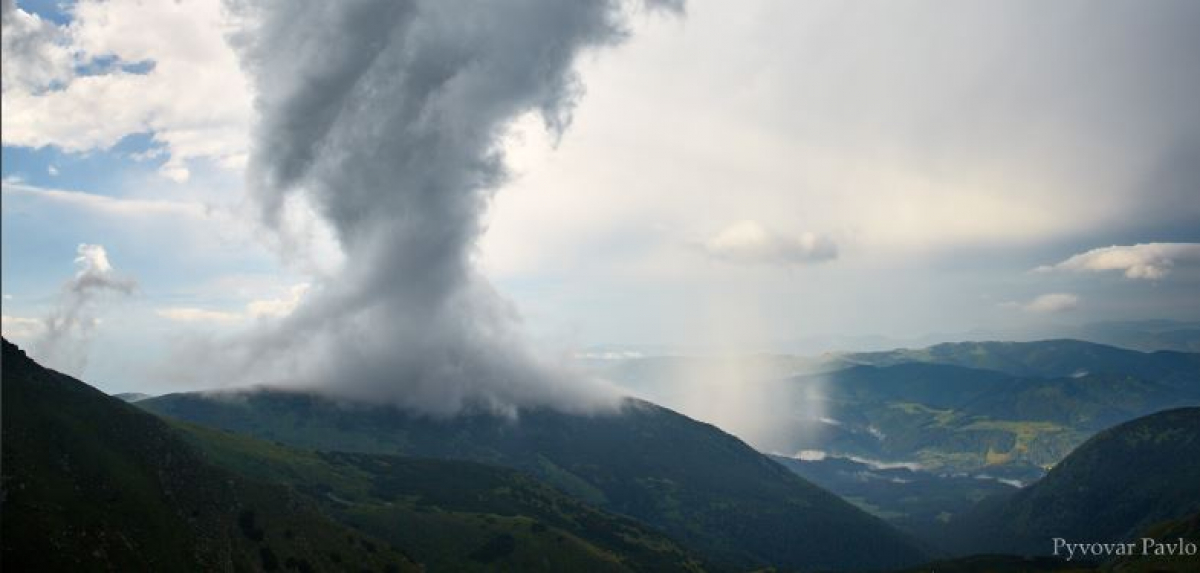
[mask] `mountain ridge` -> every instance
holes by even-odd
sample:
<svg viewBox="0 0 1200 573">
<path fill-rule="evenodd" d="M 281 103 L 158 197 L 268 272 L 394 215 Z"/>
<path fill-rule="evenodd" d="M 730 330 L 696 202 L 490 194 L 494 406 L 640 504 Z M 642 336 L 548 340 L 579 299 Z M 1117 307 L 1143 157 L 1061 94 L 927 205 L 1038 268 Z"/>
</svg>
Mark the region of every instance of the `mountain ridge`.
<svg viewBox="0 0 1200 573">
<path fill-rule="evenodd" d="M 490 414 L 462 414 L 451 420 L 438 420 L 387 407 L 343 409 L 333 401 L 308 394 L 262 389 L 230 400 L 196 394 L 173 394 L 140 402 L 136 405 L 164 416 L 311 449 L 473 460 L 502 465 L 525 471 L 581 499 L 659 527 L 688 546 L 705 548 L 705 555 L 736 566 L 760 567 L 770 565 L 797 568 L 881 568 L 920 562 L 926 554 L 918 542 L 794 474 L 719 429 L 646 402 L 629 402 L 619 415 L 571 415 L 547 409 L 523 409 L 516 420 L 501 420 Z M 856 551 L 853 538 L 864 544 Z"/>
</svg>

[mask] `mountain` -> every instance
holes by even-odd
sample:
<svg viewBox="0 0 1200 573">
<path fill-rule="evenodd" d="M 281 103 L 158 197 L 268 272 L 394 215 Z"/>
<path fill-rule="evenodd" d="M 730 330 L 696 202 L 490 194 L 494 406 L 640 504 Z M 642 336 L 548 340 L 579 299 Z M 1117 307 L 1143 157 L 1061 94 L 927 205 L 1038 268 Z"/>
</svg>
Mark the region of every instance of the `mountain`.
<svg viewBox="0 0 1200 573">
<path fill-rule="evenodd" d="M 500 464 L 529 473 L 580 499 L 651 524 L 716 561 L 741 568 L 773 565 L 788 568 L 839 569 L 886 568 L 921 562 L 926 554 L 914 541 L 882 522 L 797 476 L 718 429 L 645 402 L 629 401 L 618 413 L 570 414 L 547 409 L 523 409 L 516 420 L 478 411 L 440 420 L 383 406 L 345 405 L 312 394 L 261 389 L 229 395 L 173 394 L 139 402 L 138 406 L 164 416 L 314 450 L 407 455 Z"/>
<path fill-rule="evenodd" d="M 1187 321 L 1163 320 L 1122 321 L 1094 323 L 1082 325 L 1071 329 L 1069 338 L 1076 338 L 1104 344 L 1145 351 L 1170 350 L 1185 352 L 1200 352 L 1200 323 Z"/>
<path fill-rule="evenodd" d="M 193 424 L 176 423 L 189 440 L 213 463 L 259 481 L 286 485 L 317 503 L 326 514 L 398 546 L 431 571 L 517 570 L 528 571 L 698 571 L 703 567 L 699 560 L 660 533 L 632 519 L 603 512 L 513 470 L 471 462 L 407 458 L 388 455 L 306 451 Z"/>
<path fill-rule="evenodd" d="M 1037 483 L 1011 494 L 987 499 L 969 513 L 949 522 L 946 539 L 957 550 L 965 553 L 996 552 L 1036 555 L 1050 553 L 1052 537 L 1091 542 L 1125 542 L 1154 524 L 1200 511 L 1200 412 L 1200 408 L 1182 408 L 1149 415 L 1099 433 L 1073 452 Z"/>
<path fill-rule="evenodd" d="M 304 570 L 402 570 L 455 571 L 513 570 L 532 571 L 699 571 L 702 562 L 660 533 L 636 521 L 597 510 L 515 471 L 469 462 L 406 459 L 393 456 L 308 452 L 193 425 L 165 425 L 161 419 L 105 395 L 76 380 L 40 367 L 5 340 L 4 369 L 4 568 L 18 570 L 112 569 L 125 570 L 271 570 L 277 568 Z"/>
<path fill-rule="evenodd" d="M 917 463 L 934 472 L 983 474 L 1026 482 L 1036 479 L 1091 436 L 1104 428 L 1164 409 L 1200 405 L 1200 354 L 1176 352 L 1141 352 L 1074 340 L 1048 340 L 1032 342 L 966 342 L 880 352 L 832 354 L 810 359 L 761 355 L 737 358 L 649 357 L 600 360 L 592 368 L 641 396 L 689 414 L 688 407 L 710 403 L 701 396 L 722 391 L 734 392 L 757 411 L 721 419 L 736 433 L 762 451 L 790 456 L 804 449 L 891 462 Z M 715 415 L 702 407 L 697 415 Z"/>
<path fill-rule="evenodd" d="M 163 421 L 68 376 L 40 367 L 15 346 L 3 340 L 3 509 L 0 553 L 5 571 L 65 571 L 98 570 L 129 571 L 296 570 L 339 570 L 412 571 L 418 568 L 408 557 L 373 538 L 334 523 L 287 489 L 248 480 L 208 464 Z"/>
<path fill-rule="evenodd" d="M 885 402 L 900 401 L 920 403 L 933 408 L 958 408 L 981 396 L 1001 389 L 1012 383 L 1013 376 L 1000 372 L 962 366 L 916 362 L 904 362 L 886 366 L 860 365 L 818 375 L 827 381 L 825 391 L 827 398 L 843 402 Z"/>
<path fill-rule="evenodd" d="M 837 359 L 853 365 L 834 371 L 798 376 L 773 384 L 782 400 L 798 395 L 792 410 L 809 413 L 807 422 L 795 415 L 786 445 L 773 444 L 769 449 L 790 454 L 807 449 L 894 462 L 915 462 L 933 471 L 980 473 L 1030 482 L 1100 430 L 1162 409 L 1200 405 L 1200 355 L 1170 352 L 1143 353 L 1076 341 L 1047 341 L 1032 343 L 956 343 L 915 350 L 849 355 Z"/>
<path fill-rule="evenodd" d="M 1145 539 L 1153 540 L 1150 550 L 1140 554 L 1121 557 L 1111 562 L 1109 570 L 1124 573 L 1164 573 L 1169 572 L 1194 573 L 1200 563 L 1200 557 L 1179 552 L 1173 554 L 1165 548 L 1174 545 L 1178 545 L 1181 540 L 1194 546 L 1200 546 L 1200 513 L 1193 514 L 1155 524 L 1140 532 L 1134 539 L 1142 546 L 1146 545 Z M 1155 549 L 1165 546 L 1162 550 Z"/>
<path fill-rule="evenodd" d="M 1200 383 L 1200 354 L 1169 351 L 1143 352 L 1077 340 L 1061 339 L 1029 342 L 965 342 L 940 344 L 921 349 L 901 349 L 883 352 L 857 353 L 843 355 L 837 358 L 846 364 L 867 364 L 880 366 L 914 362 L 944 364 L 1001 372 L 1019 377 L 1068 377 L 1085 373 L 1100 373 L 1133 376 L 1144 379 L 1171 382 L 1176 385 L 1193 387 Z"/>
<path fill-rule="evenodd" d="M 1045 422 L 1090 432 L 1094 432 L 1149 413 L 1178 406 L 1200 404 L 1200 393 L 1197 388 L 1177 388 L 1167 383 L 1126 375 L 1102 373 L 1089 373 L 1069 377 L 1057 378 L 1023 378 L 989 392 L 981 394 L 958 408 L 963 414 L 1001 419 Z"/>
</svg>

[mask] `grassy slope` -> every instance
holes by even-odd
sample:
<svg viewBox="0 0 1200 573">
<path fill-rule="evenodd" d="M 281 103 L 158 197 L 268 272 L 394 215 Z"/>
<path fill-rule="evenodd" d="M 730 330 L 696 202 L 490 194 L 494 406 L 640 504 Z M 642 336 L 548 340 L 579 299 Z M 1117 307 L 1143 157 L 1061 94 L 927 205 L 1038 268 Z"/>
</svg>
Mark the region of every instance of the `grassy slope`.
<svg viewBox="0 0 1200 573">
<path fill-rule="evenodd" d="M 259 480 L 286 484 L 318 501 L 326 512 L 401 547 L 432 570 L 463 571 L 502 569 L 528 571 L 673 571 L 700 570 L 700 563 L 663 535 L 633 520 L 604 513 L 548 487 L 516 471 L 470 462 L 404 458 L 382 455 L 313 452 L 291 448 L 241 435 L 179 422 L 181 428 L 212 462 Z"/>
<path fill-rule="evenodd" d="M 1125 573 L 1193 573 L 1200 568 L 1200 558 L 1194 556 L 1172 555 L 1156 555 L 1152 549 L 1151 554 L 1126 557 L 1120 558 L 1111 563 L 1106 564 L 1106 571 Z M 1137 535 L 1133 540 L 1152 539 L 1163 544 L 1172 544 L 1181 539 L 1200 545 L 1200 513 L 1194 513 L 1190 515 L 1157 523 L 1147 528 Z"/>
<path fill-rule="evenodd" d="M 1121 542 L 1134 538 L 1139 531 L 1157 522 L 1200 511 L 1200 414 L 1200 408 L 1184 408 L 1167 411 L 1137 419 L 1098 434 L 1075 451 L 1040 481 L 1011 495 L 986 500 L 971 514 L 951 523 L 947 534 L 955 534 L 955 548 L 965 552 L 995 551 L 1029 554 L 1049 553 L 1051 537 L 1103 542 Z"/>
<path fill-rule="evenodd" d="M 774 565 L 792 568 L 879 568 L 919 562 L 925 554 L 909 538 L 831 494 L 808 483 L 720 430 L 646 403 L 632 403 L 619 414 L 586 416 L 543 410 L 524 411 L 517 422 L 488 415 L 462 415 L 450 420 L 433 420 L 386 408 L 346 408 L 312 395 L 261 390 L 230 400 L 192 394 L 172 395 L 139 402 L 139 406 L 164 415 L 313 449 L 402 454 L 498 463 L 530 472 L 575 496 L 662 528 L 671 536 L 721 562 L 744 566 Z"/>
<path fill-rule="evenodd" d="M 3 569 L 14 571 L 144 570 L 179 571 L 303 569 L 388 571 L 415 570 L 413 563 L 395 551 L 329 521 L 285 489 L 245 480 L 203 462 L 195 452 L 160 420 L 65 375 L 41 368 L 6 340 L 3 344 Z"/>
</svg>

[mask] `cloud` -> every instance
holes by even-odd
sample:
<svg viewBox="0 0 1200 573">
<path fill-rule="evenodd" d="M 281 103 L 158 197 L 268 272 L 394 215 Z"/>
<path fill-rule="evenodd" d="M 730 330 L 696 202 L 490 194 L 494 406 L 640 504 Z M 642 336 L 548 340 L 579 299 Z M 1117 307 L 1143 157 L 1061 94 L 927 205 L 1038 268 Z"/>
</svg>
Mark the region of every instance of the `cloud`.
<svg viewBox="0 0 1200 573">
<path fill-rule="evenodd" d="M 67 289 L 74 293 L 85 294 L 94 292 L 111 291 L 126 294 L 131 294 L 136 285 L 134 281 L 118 276 L 110 262 L 105 248 L 101 245 L 80 244 L 77 249 L 78 255 L 74 262 L 80 267 L 73 279 L 66 284 Z"/>
<path fill-rule="evenodd" d="M 278 318 L 290 315 L 298 306 L 310 288 L 309 283 L 303 283 L 291 287 L 287 295 L 283 298 L 256 300 L 247 304 L 246 314 L 253 318 L 271 317 Z"/>
<path fill-rule="evenodd" d="M 828 261 L 838 258 L 837 245 L 829 238 L 808 232 L 793 236 L 773 231 L 752 220 L 743 220 L 727 227 L 703 242 L 700 248 L 712 258 L 738 264 L 756 264 L 801 265 Z"/>
<path fill-rule="evenodd" d="M 197 323 L 214 323 L 227 324 L 240 323 L 250 319 L 277 319 L 290 315 L 301 302 L 309 288 L 309 283 L 301 283 L 291 287 L 284 297 L 254 300 L 246 304 L 244 312 L 221 311 L 194 307 L 172 307 L 162 308 L 155 311 L 158 316 L 178 322 Z"/>
<path fill-rule="evenodd" d="M 32 345 L 32 355 L 50 366 L 74 375 L 80 375 L 86 366 L 88 347 L 94 330 L 99 321 L 97 314 L 99 305 L 113 297 L 123 297 L 132 295 L 137 286 L 135 281 L 116 272 L 111 263 L 104 247 L 100 245 L 79 244 L 75 263 L 78 267 L 76 274 L 62 286 L 54 307 L 42 320 L 42 327 Z"/>
<path fill-rule="evenodd" d="M 1073 256 L 1057 264 L 1038 267 L 1035 271 L 1039 272 L 1062 271 L 1085 272 L 1120 271 L 1129 279 L 1157 280 L 1166 277 L 1174 268 L 1188 266 L 1200 265 L 1200 243 L 1145 243 L 1128 246 L 1114 246 L 1094 249 Z"/>
<path fill-rule="evenodd" d="M 528 404 L 582 409 L 615 402 L 613 395 L 529 348 L 521 339 L 515 310 L 474 270 L 473 255 L 487 203 L 508 176 L 501 143 L 511 123 L 526 113 L 538 113 L 547 129 L 559 134 L 569 126 L 573 105 L 583 92 L 573 66 L 582 51 L 615 43 L 625 37 L 626 6 L 619 2 L 562 3 L 556 0 L 527 0 L 502 4 L 461 2 L 394 2 L 390 0 L 354 3 L 247 2 L 236 15 L 246 27 L 233 37 L 256 89 L 257 122 L 248 172 L 249 189 L 266 225 L 283 233 L 289 201 L 302 200 L 333 232 L 345 258 L 335 273 L 316 282 L 300 302 L 256 305 L 250 311 L 271 314 L 296 306 L 285 319 L 263 322 L 248 335 L 217 341 L 199 352 L 220 352 L 234 381 L 291 383 L 354 398 L 385 401 L 427 412 L 446 415 L 470 406 L 511 413 Z"/>
<path fill-rule="evenodd" d="M 155 313 L 159 316 L 171 320 L 181 322 L 200 322 L 233 323 L 242 321 L 245 317 L 239 313 L 210 310 L 192 307 L 169 307 L 156 310 Z"/>
<path fill-rule="evenodd" d="M 10 0 L 4 0 L 3 144 L 38 148 L 50 144 L 75 153 L 110 147 L 127 135 L 148 132 L 162 145 L 167 159 L 159 171 L 166 177 L 180 182 L 189 178 L 188 159 L 208 158 L 234 169 L 243 165 L 247 151 L 246 130 L 251 118 L 250 95 L 236 58 L 223 36 L 228 24 L 219 0 L 152 1 L 122 0 L 82 0 L 66 8 L 72 22 L 62 27 L 22 10 Z"/>
<path fill-rule="evenodd" d="M 48 188 L 24 184 L 5 180 L 1 188 L 3 195 L 41 199 L 109 215 L 144 217 L 174 216 L 201 219 L 217 214 L 211 209 L 201 203 L 167 200 L 121 198 L 83 192 Z"/>
<path fill-rule="evenodd" d="M 1079 307 L 1080 297 L 1070 293 L 1049 293 L 1040 295 L 1025 303 L 1013 302 L 1001 303 L 1004 307 L 1019 309 L 1027 312 L 1043 314 L 1055 313 L 1074 310 Z"/>
<path fill-rule="evenodd" d="M 636 259 L 647 269 L 679 268 L 708 261 L 680 249 L 658 248 L 679 236 L 702 240 L 742 216 L 782 231 L 831 231 L 845 259 L 852 243 L 855 260 L 837 264 L 837 271 L 873 266 L 892 279 L 902 272 L 914 281 L 929 274 L 930 258 L 970 260 L 997 248 L 1031 251 L 1088 237 L 1136 236 L 1148 229 L 1195 229 L 1200 217 L 1194 182 L 1200 169 L 1200 110 L 1187 95 L 1200 91 L 1200 71 L 1181 54 L 1200 52 L 1200 3 L 1172 2 L 1134 7 L 1124 2 L 1063 3 L 1013 2 L 939 4 L 934 2 L 856 4 L 759 0 L 746 3 L 692 2 L 686 27 L 669 22 L 642 26 L 628 48 L 582 66 L 589 91 L 560 146 L 526 143 L 522 177 L 496 200 L 483 254 L 500 273 L 553 277 L 573 263 L 605 284 L 587 281 L 591 293 L 624 290 L 612 277 Z M 728 281 L 727 267 L 712 264 L 672 286 L 640 277 L 641 291 L 668 293 L 646 306 L 664 308 L 677 302 L 681 289 Z M 812 325 L 819 321 L 839 330 L 845 320 L 811 298 L 800 302 L 789 294 L 771 298 L 773 306 L 790 305 Z M 663 316 L 628 316 L 626 336 L 639 337 Z M 877 281 L 829 277 L 828 288 L 846 291 Z M 599 322 L 566 305 L 553 311 L 579 323 Z M 633 235 L 629 230 L 659 225 L 672 233 Z M 879 324 L 880 309 L 863 307 L 866 323 Z M 932 305 L 928 323 L 953 321 Z M 768 286 L 755 294 L 763 298 L 787 290 Z M 964 294 L 941 274 L 932 279 Z M 1085 14 L 1091 26 L 1074 25 Z"/>
<path fill-rule="evenodd" d="M 5 338 L 20 340 L 32 339 L 41 334 L 44 330 L 45 323 L 41 320 L 36 318 L 24 317 L 5 315 L 0 315 L 0 330 Z"/>
<path fill-rule="evenodd" d="M 4 91 L 38 92 L 67 79 L 72 75 L 72 56 L 63 31 L 57 26 L 17 7 L 14 0 L 3 0 L 0 6 L 0 26 L 2 30 L 2 48 L 0 52 L 0 74 Z"/>
</svg>

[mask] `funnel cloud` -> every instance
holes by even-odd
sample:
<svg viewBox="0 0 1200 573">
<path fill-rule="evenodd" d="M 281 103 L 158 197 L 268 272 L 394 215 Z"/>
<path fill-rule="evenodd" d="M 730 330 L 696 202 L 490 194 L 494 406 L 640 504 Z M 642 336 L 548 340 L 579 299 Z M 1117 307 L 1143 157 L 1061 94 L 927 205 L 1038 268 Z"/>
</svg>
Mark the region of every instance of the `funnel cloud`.
<svg viewBox="0 0 1200 573">
<path fill-rule="evenodd" d="M 289 208 L 306 204 L 331 231 L 344 255 L 336 270 L 316 281 L 300 305 L 288 317 L 208 351 L 221 351 L 239 381 L 298 385 L 352 399 L 383 401 L 432 414 L 451 414 L 467 407 L 513 414 L 524 406 L 592 409 L 616 401 L 605 385 L 568 372 L 561 362 L 536 353 L 521 339 L 517 311 L 474 269 L 473 256 L 488 201 L 507 178 L 502 141 L 511 122 L 531 112 L 540 116 L 549 132 L 561 135 L 583 90 L 572 66 L 583 51 L 617 43 L 626 36 L 625 21 L 636 9 L 624 3 L 529 0 L 503 3 L 387 0 L 362 2 L 249 2 L 232 6 L 245 27 L 232 39 L 256 88 L 257 121 L 248 173 L 249 189 L 266 226 L 283 235 Z"/>
</svg>

